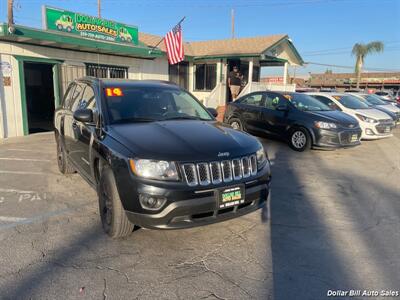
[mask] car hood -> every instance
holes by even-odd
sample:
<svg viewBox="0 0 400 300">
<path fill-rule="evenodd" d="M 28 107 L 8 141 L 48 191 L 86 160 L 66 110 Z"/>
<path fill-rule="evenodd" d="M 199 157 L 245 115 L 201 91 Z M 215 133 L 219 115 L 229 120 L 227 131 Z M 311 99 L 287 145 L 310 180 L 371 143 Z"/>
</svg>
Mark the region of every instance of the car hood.
<svg viewBox="0 0 400 300">
<path fill-rule="evenodd" d="M 386 119 L 391 119 L 391 117 L 387 114 L 377 109 L 371 108 L 367 109 L 355 109 L 354 111 L 359 114 L 367 117 L 372 118 L 379 120 Z"/>
<path fill-rule="evenodd" d="M 121 124 L 109 126 L 108 131 L 109 135 L 121 143 L 129 149 L 134 157 L 157 159 L 161 160 L 184 161 L 204 161 L 221 160 L 225 158 L 232 158 L 256 152 L 259 148 L 260 144 L 257 139 L 246 133 L 235 130 L 221 123 L 214 121 L 182 120 L 166 121 L 139 123 Z"/>
<path fill-rule="evenodd" d="M 382 108 L 391 112 L 396 113 L 400 112 L 400 108 L 397 107 L 393 105 L 389 104 L 384 104 L 386 105 L 377 105 L 377 107 Z"/>
<path fill-rule="evenodd" d="M 318 116 L 318 119 L 322 121 L 331 122 L 337 123 L 345 127 L 355 127 L 358 125 L 358 121 L 353 117 L 347 114 L 340 111 L 333 110 L 331 111 L 319 111 L 307 112 L 313 115 Z"/>
</svg>

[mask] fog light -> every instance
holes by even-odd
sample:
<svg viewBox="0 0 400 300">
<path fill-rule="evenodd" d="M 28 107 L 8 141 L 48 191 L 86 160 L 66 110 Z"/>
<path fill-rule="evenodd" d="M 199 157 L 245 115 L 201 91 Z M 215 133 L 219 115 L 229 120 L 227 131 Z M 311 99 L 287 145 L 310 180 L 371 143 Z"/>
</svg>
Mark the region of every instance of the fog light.
<svg viewBox="0 0 400 300">
<path fill-rule="evenodd" d="M 144 209 L 151 210 L 157 210 L 161 208 L 165 203 L 167 199 L 165 197 L 161 197 L 152 195 L 144 194 L 139 194 L 139 200 L 141 205 Z"/>
<path fill-rule="evenodd" d="M 369 135 L 374 135 L 373 131 L 371 129 L 367 128 L 365 131 L 366 134 Z"/>
</svg>

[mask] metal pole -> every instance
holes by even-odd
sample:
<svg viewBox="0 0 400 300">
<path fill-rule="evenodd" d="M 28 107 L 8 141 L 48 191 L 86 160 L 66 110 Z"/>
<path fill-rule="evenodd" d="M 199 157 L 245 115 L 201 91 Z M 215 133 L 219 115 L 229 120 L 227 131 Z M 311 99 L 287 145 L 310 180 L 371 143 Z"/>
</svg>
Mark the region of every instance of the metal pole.
<svg viewBox="0 0 400 300">
<path fill-rule="evenodd" d="M 8 26 L 9 28 L 13 26 L 14 22 L 13 15 L 13 0 L 8 0 Z"/>
<path fill-rule="evenodd" d="M 97 1 L 98 11 L 98 17 L 101 18 L 101 0 L 99 0 Z"/>
<path fill-rule="evenodd" d="M 234 22 L 235 24 L 234 15 L 234 10 L 232 7 L 231 12 L 231 38 L 234 39 L 235 37 L 235 26 Z"/>
</svg>

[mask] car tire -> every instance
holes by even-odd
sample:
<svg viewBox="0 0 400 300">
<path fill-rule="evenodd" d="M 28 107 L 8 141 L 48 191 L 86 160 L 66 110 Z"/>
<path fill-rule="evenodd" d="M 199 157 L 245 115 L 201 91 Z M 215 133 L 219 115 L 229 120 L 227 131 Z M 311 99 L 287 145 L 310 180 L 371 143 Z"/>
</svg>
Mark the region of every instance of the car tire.
<svg viewBox="0 0 400 300">
<path fill-rule="evenodd" d="M 58 137 L 56 141 L 57 147 L 57 159 L 59 171 L 63 174 L 71 174 L 75 173 L 75 169 L 74 168 L 69 161 L 62 143 L 59 137 Z"/>
<path fill-rule="evenodd" d="M 229 124 L 232 128 L 236 130 L 243 131 L 243 126 L 240 120 L 236 118 L 233 118 L 229 120 Z"/>
<path fill-rule="evenodd" d="M 98 186 L 99 209 L 103 230 L 112 238 L 120 238 L 125 237 L 131 234 L 134 228 L 134 224 L 129 221 L 121 202 L 113 173 L 110 167 L 107 166 L 102 169 Z"/>
<path fill-rule="evenodd" d="M 291 132 L 289 138 L 289 144 L 292 149 L 296 151 L 302 152 L 310 149 L 311 147 L 311 137 L 307 129 L 300 127 L 296 128 L 294 128 Z"/>
</svg>

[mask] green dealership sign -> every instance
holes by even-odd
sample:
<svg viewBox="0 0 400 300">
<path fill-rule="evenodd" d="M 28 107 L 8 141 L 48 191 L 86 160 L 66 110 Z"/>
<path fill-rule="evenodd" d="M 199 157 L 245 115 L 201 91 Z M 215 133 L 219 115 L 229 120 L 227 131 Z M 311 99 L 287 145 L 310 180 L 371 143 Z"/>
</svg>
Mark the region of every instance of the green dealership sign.
<svg viewBox="0 0 400 300">
<path fill-rule="evenodd" d="M 138 45 L 138 27 L 131 26 L 100 18 L 87 15 L 59 9 L 44 6 L 43 11 L 44 15 L 45 29 L 54 30 L 73 34 L 92 39 L 99 40 L 124 43 Z"/>
</svg>

